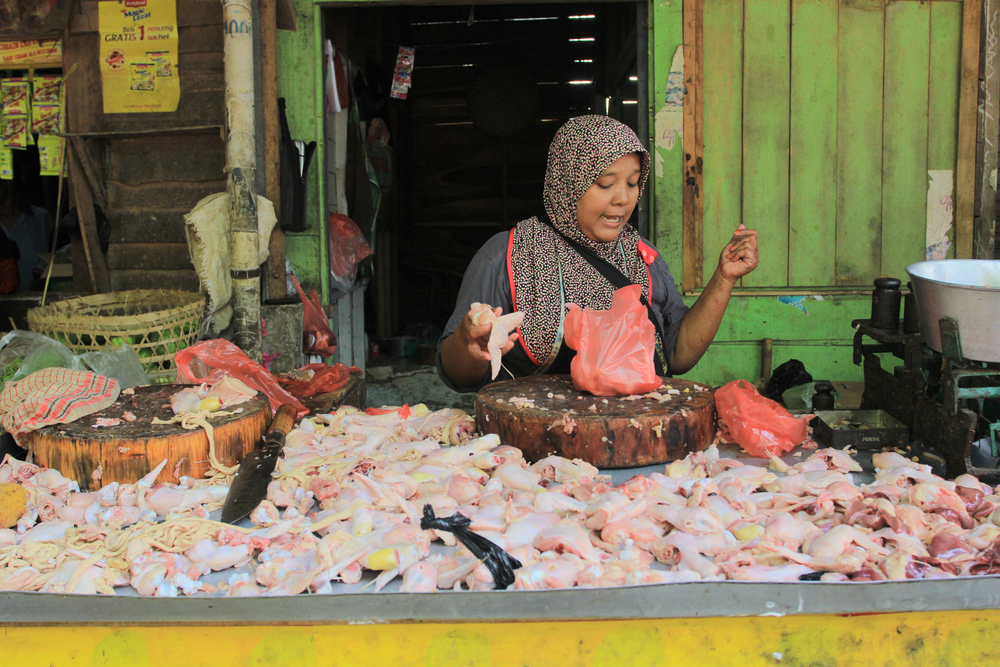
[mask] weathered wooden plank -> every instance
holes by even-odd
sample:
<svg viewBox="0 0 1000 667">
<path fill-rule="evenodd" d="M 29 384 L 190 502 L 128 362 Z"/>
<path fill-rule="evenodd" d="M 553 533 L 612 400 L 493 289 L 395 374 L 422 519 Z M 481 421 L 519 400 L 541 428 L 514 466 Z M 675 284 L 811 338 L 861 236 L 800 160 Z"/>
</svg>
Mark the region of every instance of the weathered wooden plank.
<svg viewBox="0 0 1000 667">
<path fill-rule="evenodd" d="M 187 243 L 109 243 L 106 260 L 109 270 L 193 270 Z"/>
<path fill-rule="evenodd" d="M 703 126 L 704 146 L 704 190 L 703 255 L 708 266 L 713 267 L 723 247 L 729 240 L 742 219 L 742 189 L 743 167 L 742 153 L 743 47 L 743 0 L 712 0 L 704 5 L 704 59 L 705 101 Z"/>
<path fill-rule="evenodd" d="M 320 259 L 317 251 L 318 237 L 314 234 L 286 234 L 286 252 L 291 264 L 292 269 L 300 283 L 306 291 L 320 288 Z"/>
<path fill-rule="evenodd" d="M 929 67 L 927 160 L 927 170 L 951 170 L 954 176 L 957 159 L 957 140 L 962 22 L 962 4 L 938 2 L 931 5 L 931 25 Z M 954 225 L 949 234 L 951 245 L 948 257 L 954 257 Z M 954 206 L 954 186 L 951 195 Z"/>
<path fill-rule="evenodd" d="M 871 285 L 871 281 L 881 274 L 882 223 L 882 162 L 883 28 L 884 14 L 881 0 L 841 0 L 839 15 L 838 96 L 837 142 L 837 205 L 836 284 L 841 285 Z"/>
<path fill-rule="evenodd" d="M 190 211 L 190 207 L 169 209 L 142 207 L 136 208 L 113 210 L 108 213 L 108 219 L 111 226 L 111 243 L 186 243 L 184 216 Z"/>
<path fill-rule="evenodd" d="M 1000 10 L 997 0 L 984 0 L 982 14 L 981 45 L 982 76 L 979 115 L 979 130 L 977 140 L 981 146 L 981 157 L 976 171 L 977 189 L 973 251 L 974 257 L 980 259 L 993 259 L 995 250 L 996 212 L 996 186 L 998 159 L 998 118 L 1000 114 L 1000 73 L 997 68 L 998 63 L 997 31 L 1000 26 Z"/>
<path fill-rule="evenodd" d="M 793 27 L 792 32 L 790 124 L 789 246 L 789 285 L 835 285 L 837 170 L 836 156 L 837 138 L 837 106 L 838 0 L 792 0 Z"/>
<path fill-rule="evenodd" d="M 220 3 L 214 0 L 180 0 L 177 4 L 176 11 L 178 27 L 211 25 L 216 24 L 221 27 L 222 21 L 222 7 Z M 81 0 L 79 4 L 74 4 L 69 23 L 70 33 L 95 32 L 99 29 L 98 6 L 98 0 Z"/>
<path fill-rule="evenodd" d="M 703 252 L 702 242 L 704 210 L 703 173 L 704 140 L 702 135 L 704 78 L 703 67 L 704 50 L 703 45 L 704 21 L 702 0 L 688 0 L 684 5 L 684 28 L 685 36 L 684 59 L 684 79 L 686 86 L 683 111 L 684 188 L 683 193 L 683 286 L 686 291 L 703 286 Z"/>
<path fill-rule="evenodd" d="M 224 144 L 218 134 L 204 135 L 168 135 L 120 139 L 110 142 L 107 170 L 107 179 L 125 184 L 133 185 L 163 181 L 213 181 L 222 177 L 225 164 Z"/>
<path fill-rule="evenodd" d="M 654 169 L 651 225 L 654 244 L 668 265 L 674 268 L 676 281 L 681 278 L 683 250 L 683 152 L 680 144 L 669 150 L 658 136 L 650 148 Z M 651 3 L 653 28 L 652 33 L 651 54 L 669 54 L 665 57 L 651 58 L 651 109 L 655 114 L 664 104 L 672 57 L 676 50 L 684 42 L 682 7 L 681 3 Z"/>
<path fill-rule="evenodd" d="M 975 177 L 977 153 L 976 141 L 979 82 L 979 63 L 982 4 L 974 0 L 963 2 L 958 135 L 955 204 L 955 257 L 966 259 L 973 257 L 974 233 Z"/>
<path fill-rule="evenodd" d="M 97 33 L 71 34 L 67 38 L 67 68 L 77 66 L 66 82 L 67 113 L 70 131 L 86 133 L 158 129 L 211 125 L 222 125 L 224 121 L 223 91 L 224 84 L 222 70 L 193 68 L 180 73 L 181 96 L 177 111 L 170 113 L 150 113 L 104 114 L 102 86 L 98 66 L 99 61 L 98 38 Z"/>
<path fill-rule="evenodd" d="M 199 201 L 209 195 L 225 191 L 226 180 L 221 178 L 213 181 L 167 181 L 138 185 L 130 185 L 115 181 L 106 181 L 109 206 L 109 210 L 113 211 L 131 208 L 147 207 L 152 208 L 177 208 L 192 207 Z"/>
<path fill-rule="evenodd" d="M 271 201 L 276 211 L 281 211 L 280 192 L 280 143 L 279 113 L 277 108 L 278 90 L 277 49 L 277 0 L 260 0 L 261 68 L 261 77 L 263 89 L 264 143 L 264 159 L 265 197 Z M 285 272 L 285 252 L 284 233 L 279 225 L 275 225 L 269 239 L 265 278 L 263 282 L 265 298 L 279 298 L 287 295 L 287 286 Z"/>
<path fill-rule="evenodd" d="M 105 293 L 111 290 L 107 270 L 98 240 L 93 196 L 82 166 L 79 159 L 74 151 L 70 150 L 66 152 L 69 162 L 71 183 L 74 192 L 83 245 L 86 255 L 90 281 L 97 293 Z"/>
<path fill-rule="evenodd" d="M 887 276 L 904 277 L 907 264 L 924 259 L 926 234 L 928 75 L 930 32 L 930 5 L 913 2 L 891 2 L 886 5 L 883 140 L 882 242 L 881 271 Z"/>
<path fill-rule="evenodd" d="M 139 289 L 172 289 L 186 291 L 197 292 L 199 288 L 199 281 L 196 271 L 192 270 L 115 270 L 109 272 L 110 282 L 112 291 Z"/>
<path fill-rule="evenodd" d="M 788 0 L 758 0 L 744 18 L 743 129 L 744 168 L 743 189 L 743 223 L 759 231 L 760 263 L 757 269 L 742 280 L 744 286 L 787 286 L 788 256 L 789 119 L 790 58 L 790 10 Z"/>
</svg>

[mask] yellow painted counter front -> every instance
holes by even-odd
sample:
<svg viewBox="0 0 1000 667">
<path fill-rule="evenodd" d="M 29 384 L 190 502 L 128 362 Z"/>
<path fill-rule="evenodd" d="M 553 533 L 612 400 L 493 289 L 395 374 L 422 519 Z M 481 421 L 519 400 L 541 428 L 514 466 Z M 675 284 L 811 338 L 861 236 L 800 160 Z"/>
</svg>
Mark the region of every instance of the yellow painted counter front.
<svg viewBox="0 0 1000 667">
<path fill-rule="evenodd" d="M 1000 665 L 1000 610 L 976 611 L 919 612 L 844 616 L 796 616 L 513 623 L 403 623 L 356 625 L 166 626 L 2 627 L 4 664 L 16 665 L 126 665 L 130 667 L 169 665 L 226 667 L 240 665 L 292 665 L 296 667 L 356 665 L 419 667 L 488 665 L 499 667 L 677 667 L 736 666 L 837 667 L 862 664 L 867 667 L 944 666 L 966 667 Z"/>
</svg>

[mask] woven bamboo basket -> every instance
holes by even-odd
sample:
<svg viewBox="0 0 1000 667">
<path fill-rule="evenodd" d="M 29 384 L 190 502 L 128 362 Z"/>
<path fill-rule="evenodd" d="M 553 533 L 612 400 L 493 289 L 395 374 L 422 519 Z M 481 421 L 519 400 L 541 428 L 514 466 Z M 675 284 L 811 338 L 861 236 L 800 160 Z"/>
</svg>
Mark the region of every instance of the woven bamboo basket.
<svg viewBox="0 0 1000 667">
<path fill-rule="evenodd" d="M 153 383 L 170 383 L 176 378 L 175 353 L 193 344 L 198 337 L 205 308 L 204 294 L 172 290 L 132 290 L 72 298 L 30 310 L 27 317 L 30 329 L 64 343 L 76 354 L 127 343 L 135 349 Z"/>
</svg>

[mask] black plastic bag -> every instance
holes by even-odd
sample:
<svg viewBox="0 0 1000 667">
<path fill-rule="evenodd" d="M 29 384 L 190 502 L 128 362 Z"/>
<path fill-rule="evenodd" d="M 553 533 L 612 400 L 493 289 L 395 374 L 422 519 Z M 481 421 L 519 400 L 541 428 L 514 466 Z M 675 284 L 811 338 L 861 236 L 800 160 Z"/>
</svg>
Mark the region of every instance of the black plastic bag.
<svg viewBox="0 0 1000 667">
<path fill-rule="evenodd" d="M 424 504 L 423 515 L 420 526 L 422 530 L 432 529 L 450 532 L 480 560 L 485 564 L 493 576 L 496 590 L 504 590 L 514 583 L 514 570 L 523 566 L 519 561 L 508 554 L 499 546 L 487 539 L 469 530 L 470 519 L 461 514 L 440 518 L 435 516 L 433 508 L 428 504 Z"/>
<path fill-rule="evenodd" d="M 781 398 L 784 392 L 793 387 L 812 382 L 814 378 L 806 370 L 803 363 L 796 359 L 791 359 L 775 368 L 768 382 L 767 395 L 773 400 L 781 402 Z"/>
<path fill-rule="evenodd" d="M 307 175 L 316 146 L 315 141 L 306 144 L 300 141 L 294 141 L 291 136 L 285 111 L 285 99 L 279 97 L 278 101 L 281 136 L 280 156 L 281 166 L 281 181 L 280 185 L 281 197 L 281 210 L 279 214 L 279 223 L 283 230 L 289 232 L 304 232 L 306 228 Z"/>
</svg>

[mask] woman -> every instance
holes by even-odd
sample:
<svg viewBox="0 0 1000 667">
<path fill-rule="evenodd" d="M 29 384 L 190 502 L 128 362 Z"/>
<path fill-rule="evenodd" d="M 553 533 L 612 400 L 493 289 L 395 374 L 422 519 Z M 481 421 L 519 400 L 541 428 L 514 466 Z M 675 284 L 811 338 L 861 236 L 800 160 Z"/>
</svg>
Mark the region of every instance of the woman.
<svg viewBox="0 0 1000 667">
<path fill-rule="evenodd" d="M 735 283 L 758 265 L 756 232 L 740 226 L 720 256 L 718 266 L 697 302 L 689 309 L 683 303 L 666 262 L 628 223 L 647 179 L 651 159 L 630 128 L 606 116 L 591 116 L 572 118 L 557 133 L 550 147 L 543 196 L 546 214 L 520 222 L 512 232 L 495 235 L 477 253 L 466 272 L 454 312 L 439 343 L 438 368 L 444 382 L 458 391 L 476 391 L 489 381 L 490 355 L 486 348 L 492 325 L 476 326 L 469 312 L 472 302 L 490 303 L 498 315 L 518 310 L 525 313 L 523 324 L 506 342 L 500 379 L 538 373 L 568 373 L 573 352 L 561 342 L 564 304 L 572 303 L 597 310 L 610 309 L 615 288 L 609 278 L 641 285 L 657 334 L 657 371 L 663 375 L 687 373 L 699 361 L 716 335 Z"/>
</svg>

